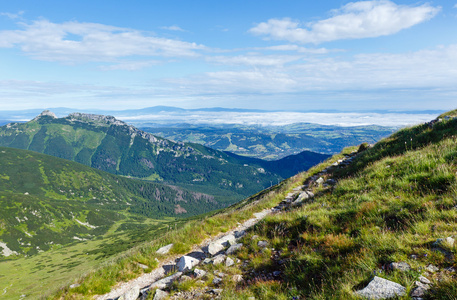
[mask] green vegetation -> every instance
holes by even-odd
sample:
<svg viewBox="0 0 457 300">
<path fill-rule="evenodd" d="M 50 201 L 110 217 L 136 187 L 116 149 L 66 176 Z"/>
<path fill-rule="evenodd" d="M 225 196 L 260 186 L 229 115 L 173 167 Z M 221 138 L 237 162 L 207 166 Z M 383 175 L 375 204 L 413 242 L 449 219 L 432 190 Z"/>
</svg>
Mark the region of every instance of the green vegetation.
<svg viewBox="0 0 457 300">
<path fill-rule="evenodd" d="M 182 188 L 120 177 L 69 161 L 29 151 L 10 148 L 0 147 L 0 208 L 0 225 L 0 241 L 6 243 L 9 249 L 19 254 L 33 255 L 43 251 L 58 248 L 78 240 L 90 240 L 106 234 L 116 227 L 118 231 L 136 229 L 150 218 L 155 219 L 169 217 L 186 217 L 221 208 L 228 203 L 215 201 L 215 197 L 202 193 L 191 192 Z M 181 209 L 177 212 L 178 204 Z"/>
<path fill-rule="evenodd" d="M 218 266 L 200 266 L 208 271 L 223 271 L 226 275 L 221 286 L 223 299 L 247 299 L 252 296 L 259 299 L 357 299 L 354 291 L 360 289 L 370 281 L 374 274 L 401 284 L 410 292 L 421 274 L 425 274 L 432 282 L 432 289 L 428 292 L 427 299 L 453 299 L 457 298 L 455 267 L 456 245 L 435 245 L 438 239 L 456 235 L 457 229 L 457 158 L 456 141 L 457 119 L 450 119 L 405 129 L 377 143 L 374 147 L 360 146 L 358 155 L 349 167 L 334 168 L 323 174 L 319 173 L 357 148 L 348 148 L 325 162 L 266 191 L 213 215 L 190 221 L 181 228 L 151 242 L 135 248 L 130 252 L 79 280 L 86 288 L 80 290 L 65 288 L 52 298 L 81 299 L 97 293 L 97 286 L 112 286 L 116 282 L 126 280 L 137 255 L 158 258 L 154 252 L 158 247 L 172 242 L 176 244 L 174 253 L 185 253 L 208 236 L 223 232 L 251 216 L 253 212 L 276 205 L 297 185 L 308 184 L 316 196 L 301 206 L 267 217 L 242 239 L 244 246 L 236 255 L 242 263 L 232 267 Z M 174 284 L 170 291 L 188 290 L 212 286 L 210 274 L 203 282 L 195 280 Z M 392 262 L 407 262 L 411 267 L 410 271 L 389 270 L 385 267 Z M 315 184 L 310 178 L 317 173 L 325 179 L 337 179 L 336 185 Z M 431 264 L 437 266 L 440 271 L 426 274 L 424 269 Z M 244 279 L 238 284 L 231 278 L 240 273 Z M 258 241 L 266 241 L 268 245 L 265 249 L 258 245 Z"/>
<path fill-rule="evenodd" d="M 140 262 L 149 266 L 154 266 L 156 258 L 162 260 L 171 255 L 188 253 L 194 244 L 198 244 L 207 238 L 226 231 L 238 223 L 251 218 L 253 213 L 258 212 L 264 209 L 275 205 L 283 199 L 287 190 L 289 190 L 300 181 L 303 180 L 303 176 L 297 176 L 283 182 L 272 188 L 255 195 L 220 212 L 215 212 L 190 219 L 175 230 L 170 231 L 151 241 L 131 249 L 121 255 L 111 259 L 98 269 L 93 271 L 78 279 L 77 282 L 82 285 L 77 288 L 71 289 L 67 286 L 56 293 L 55 292 L 48 296 L 51 299 L 83 299 L 88 298 L 99 293 L 105 293 L 109 291 L 112 286 L 121 281 L 125 281 L 134 278 L 142 273 L 147 271 L 138 267 L 137 263 Z M 155 251 L 160 247 L 171 243 L 175 243 L 168 256 L 157 255 Z"/>
<path fill-rule="evenodd" d="M 237 257 L 250 263 L 242 269 L 246 282 L 233 288 L 233 282 L 227 282 L 221 288 L 229 290 L 222 295 L 222 299 L 241 299 L 254 296 L 258 299 L 290 299 L 294 297 L 310 299 L 358 299 L 353 292 L 363 287 L 375 274 L 401 284 L 411 291 L 415 282 L 429 264 L 437 266 L 441 271 L 425 275 L 434 283 L 427 299 L 457 299 L 457 279 L 455 271 L 445 271 L 450 267 L 456 268 L 456 246 L 436 246 L 437 239 L 454 236 L 457 231 L 457 182 L 456 175 L 457 155 L 456 144 L 457 118 L 432 125 L 426 124 L 402 130 L 361 153 L 350 167 L 339 169 L 323 177 L 338 179 L 337 186 L 325 188 L 313 184 L 316 195 L 314 200 L 297 209 L 268 217 L 262 222 L 242 241 L 246 245 Z M 413 268 L 409 271 L 386 270 L 385 266 L 392 262 L 406 262 Z M 340 157 L 335 157 L 328 162 L 310 170 L 309 175 L 315 174 Z M 268 241 L 269 247 L 265 250 L 260 249 L 256 243 L 261 240 Z M 281 275 L 274 278 L 264 276 L 274 271 L 279 271 Z M 230 275 L 240 271 L 233 267 L 224 271 Z"/>
<path fill-rule="evenodd" d="M 89 115 L 76 113 L 64 118 L 55 118 L 47 114 L 43 114 L 24 124 L 14 123 L 0 127 L 0 146 L 30 150 L 74 161 L 114 174 L 177 186 L 183 186 L 198 193 L 213 192 L 212 196 L 226 194 L 222 199 L 215 196 L 216 200 L 232 204 L 269 186 L 308 168 L 329 156 L 309 152 L 305 152 L 291 159 L 271 162 L 243 157 L 238 157 L 197 144 L 172 142 L 141 131 L 109 116 Z"/>
</svg>

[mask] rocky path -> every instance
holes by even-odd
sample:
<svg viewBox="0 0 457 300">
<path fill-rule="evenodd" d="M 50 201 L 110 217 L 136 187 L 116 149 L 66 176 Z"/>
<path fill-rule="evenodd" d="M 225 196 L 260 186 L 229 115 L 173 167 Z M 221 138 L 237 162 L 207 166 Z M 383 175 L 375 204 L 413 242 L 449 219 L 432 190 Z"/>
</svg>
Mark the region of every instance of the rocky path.
<svg viewBox="0 0 457 300">
<path fill-rule="evenodd" d="M 243 245 L 237 242 L 246 234 L 246 231 L 268 215 L 301 205 L 306 201 L 311 200 L 314 196 L 312 188 L 321 184 L 324 188 L 330 188 L 337 182 L 328 176 L 332 169 L 349 165 L 357 153 L 353 153 L 344 159 L 338 161 L 314 176 L 310 177 L 300 186 L 293 189 L 280 204 L 273 208 L 264 210 L 258 213 L 255 213 L 253 218 L 249 219 L 230 231 L 206 240 L 193 248 L 191 252 L 183 256 L 177 256 L 171 257 L 161 263 L 159 267 L 150 272 L 128 282 L 123 283 L 113 289 L 110 293 L 96 297 L 97 300 L 134 300 L 138 299 L 142 300 L 147 298 L 149 291 L 156 289 L 164 289 L 168 287 L 176 280 L 183 276 L 183 273 L 191 270 L 201 263 L 205 264 L 212 263 L 216 264 L 221 263 L 229 259 L 226 255 L 230 254 Z M 172 245 L 168 245 L 158 250 L 162 254 L 167 254 Z"/>
<path fill-rule="evenodd" d="M 192 257 L 199 261 L 212 255 L 207 251 L 211 247 L 217 248 L 220 247 L 225 248 L 231 242 L 233 242 L 244 236 L 246 230 L 253 226 L 266 216 L 272 213 L 273 209 L 266 209 L 258 213 L 255 213 L 253 218 L 249 219 L 232 230 L 223 234 L 221 234 L 212 239 L 206 240 L 201 244 L 194 247 L 191 252 L 183 256 L 177 256 L 169 258 L 160 264 L 159 267 L 150 272 L 128 282 L 123 283 L 116 287 L 109 293 L 96 297 L 97 300 L 103 300 L 120 299 L 124 300 L 136 299 L 142 295 L 146 295 L 148 291 L 154 288 L 163 288 L 169 285 L 183 273 L 179 272 L 171 276 L 166 277 L 167 274 L 179 269 L 176 262 L 179 257 Z M 222 246 L 215 246 L 220 244 Z"/>
</svg>

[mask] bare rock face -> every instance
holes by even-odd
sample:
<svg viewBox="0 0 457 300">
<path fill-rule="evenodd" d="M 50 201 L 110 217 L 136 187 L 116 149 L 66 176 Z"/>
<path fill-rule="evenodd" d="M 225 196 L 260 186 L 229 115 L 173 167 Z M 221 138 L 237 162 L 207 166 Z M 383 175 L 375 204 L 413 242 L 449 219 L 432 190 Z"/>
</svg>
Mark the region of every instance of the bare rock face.
<svg viewBox="0 0 457 300">
<path fill-rule="evenodd" d="M 363 289 L 356 292 L 359 296 L 370 299 L 384 299 L 393 298 L 399 296 L 404 296 L 406 293 L 406 288 L 399 284 L 379 277 L 375 276 L 371 282 Z"/>
<path fill-rule="evenodd" d="M 41 114 L 34 118 L 33 121 L 35 121 L 41 118 L 42 117 L 46 116 L 51 117 L 55 119 L 58 117 L 52 112 L 48 110 L 44 110 Z"/>
</svg>

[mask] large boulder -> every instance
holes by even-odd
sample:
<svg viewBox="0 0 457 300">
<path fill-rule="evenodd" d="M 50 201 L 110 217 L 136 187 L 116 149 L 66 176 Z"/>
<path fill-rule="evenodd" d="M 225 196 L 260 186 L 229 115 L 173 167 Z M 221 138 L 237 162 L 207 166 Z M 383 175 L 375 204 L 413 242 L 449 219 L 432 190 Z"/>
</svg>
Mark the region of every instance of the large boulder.
<svg viewBox="0 0 457 300">
<path fill-rule="evenodd" d="M 219 239 L 212 242 L 208 245 L 207 252 L 211 255 L 213 256 L 222 251 L 231 245 L 236 243 L 236 239 L 234 235 L 233 234 L 229 234 Z"/>
<path fill-rule="evenodd" d="M 193 257 L 187 256 L 182 256 L 179 260 L 177 264 L 178 269 L 180 272 L 184 272 L 192 269 L 192 268 L 200 263 L 200 260 L 197 259 Z"/>
<path fill-rule="evenodd" d="M 379 277 L 375 276 L 371 282 L 363 289 L 356 292 L 357 295 L 370 299 L 384 299 L 393 298 L 399 296 L 404 296 L 406 293 L 406 288 L 399 284 Z"/>
</svg>

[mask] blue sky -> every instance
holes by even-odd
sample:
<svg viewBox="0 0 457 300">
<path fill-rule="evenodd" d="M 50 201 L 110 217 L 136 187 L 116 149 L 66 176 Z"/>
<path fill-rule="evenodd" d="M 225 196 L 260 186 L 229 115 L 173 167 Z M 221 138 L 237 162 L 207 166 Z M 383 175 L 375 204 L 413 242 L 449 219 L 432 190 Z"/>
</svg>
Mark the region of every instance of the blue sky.
<svg viewBox="0 0 457 300">
<path fill-rule="evenodd" d="M 271 1 L 176 1 L 93 1 L 3 0 L 0 9 L 0 110 L 35 108 L 68 107 L 83 109 L 127 109 L 163 105 L 187 108 L 216 107 L 297 110 L 303 111 L 333 109 L 349 111 L 382 109 L 393 110 L 445 110 L 457 108 L 457 1 L 302 1 L 293 0 Z"/>
</svg>

